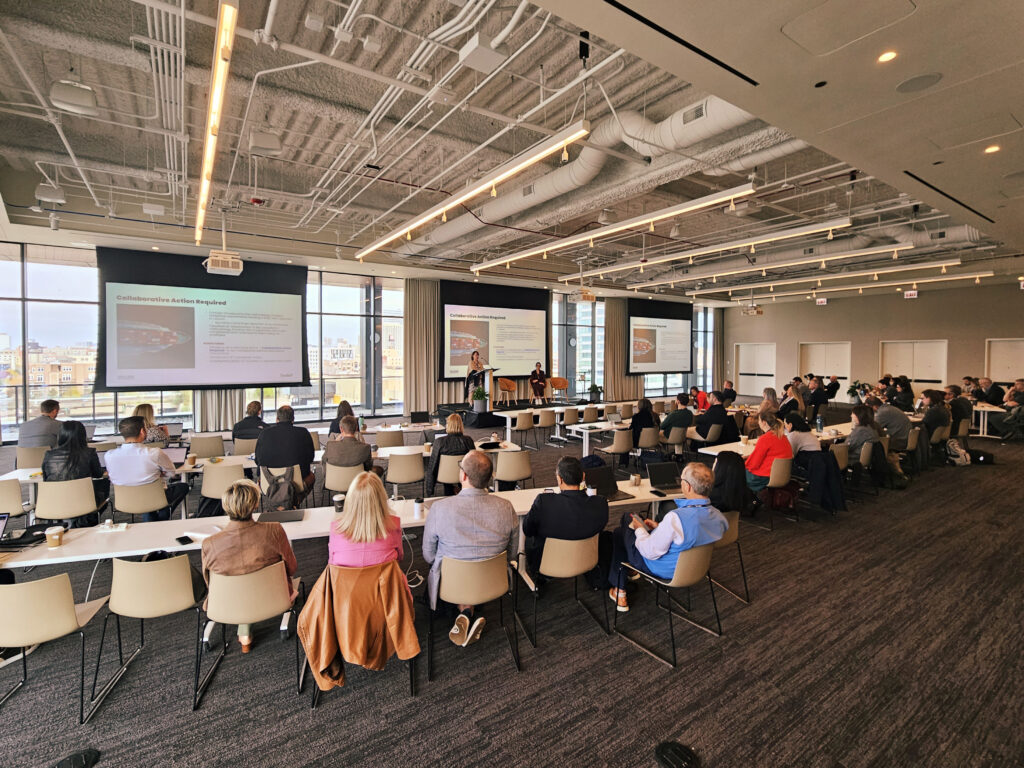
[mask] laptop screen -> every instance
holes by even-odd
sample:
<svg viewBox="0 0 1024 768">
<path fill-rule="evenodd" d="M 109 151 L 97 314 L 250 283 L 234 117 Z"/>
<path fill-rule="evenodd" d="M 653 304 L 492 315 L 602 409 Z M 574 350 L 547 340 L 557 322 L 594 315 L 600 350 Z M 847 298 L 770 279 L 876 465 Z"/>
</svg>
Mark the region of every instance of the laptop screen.
<svg viewBox="0 0 1024 768">
<path fill-rule="evenodd" d="M 611 424 L 618 424 L 622 422 L 622 417 L 620 413 L 616 412 L 607 415 L 607 421 Z"/>
<path fill-rule="evenodd" d="M 166 423 L 167 432 L 169 437 L 180 437 L 183 432 L 183 423 Z"/>
<path fill-rule="evenodd" d="M 680 473 L 679 466 L 674 462 L 661 462 L 657 463 L 649 463 L 647 467 L 649 479 L 652 487 L 661 489 L 674 488 L 678 487 L 680 483 Z"/>
<path fill-rule="evenodd" d="M 0 513 L 0 538 L 2 538 L 9 518 L 9 513 Z"/>
<path fill-rule="evenodd" d="M 416 424 L 427 423 L 430 421 L 430 417 L 429 412 L 425 411 L 412 411 L 410 418 L 411 422 Z"/>
<path fill-rule="evenodd" d="M 613 496 L 618 489 L 614 473 L 614 468 L 609 466 L 601 466 L 599 467 L 589 467 L 585 469 L 585 479 L 588 487 L 593 487 L 600 496 Z"/>
</svg>

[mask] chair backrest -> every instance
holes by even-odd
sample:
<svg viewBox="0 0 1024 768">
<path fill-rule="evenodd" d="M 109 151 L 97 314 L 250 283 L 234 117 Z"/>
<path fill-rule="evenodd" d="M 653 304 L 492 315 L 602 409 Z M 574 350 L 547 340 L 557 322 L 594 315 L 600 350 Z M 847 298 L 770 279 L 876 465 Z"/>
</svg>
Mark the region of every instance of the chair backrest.
<svg viewBox="0 0 1024 768">
<path fill-rule="evenodd" d="M 950 435 L 950 425 L 946 425 L 936 429 L 930 438 L 930 443 L 934 445 L 942 443 L 948 440 Z"/>
<path fill-rule="evenodd" d="M 418 482 L 424 479 L 423 458 L 421 453 L 415 454 L 399 454 L 390 456 L 386 476 L 387 482 L 396 484 Z"/>
<path fill-rule="evenodd" d="M 655 448 L 659 446 L 659 431 L 658 427 L 646 427 L 641 430 L 638 442 L 637 447 L 642 449 Z"/>
<path fill-rule="evenodd" d="M 195 603 L 188 555 L 182 554 L 174 557 L 144 562 L 134 562 L 115 558 L 112 563 L 112 579 L 108 606 L 111 612 L 126 617 L 145 619 L 169 615 L 191 608 Z"/>
<path fill-rule="evenodd" d="M 859 462 L 865 470 L 866 469 L 870 468 L 872 462 L 873 448 L 873 442 L 866 442 L 860 447 Z"/>
<path fill-rule="evenodd" d="M 162 479 L 158 479 L 144 485 L 136 486 L 130 486 L 112 485 L 114 497 L 114 506 L 117 511 L 127 514 L 137 515 L 156 511 L 168 506 Z"/>
<path fill-rule="evenodd" d="M 609 404 L 605 406 L 604 411 L 605 419 L 611 414 L 619 413 L 619 406 L 616 404 Z"/>
<path fill-rule="evenodd" d="M 292 481 L 298 492 L 302 491 L 304 487 L 300 468 L 297 464 L 290 467 L 266 468 L 274 477 L 282 476 L 290 472 L 292 477 Z M 262 492 L 266 493 L 269 487 L 263 472 L 264 467 L 260 467 L 259 475 L 259 485 Z"/>
<path fill-rule="evenodd" d="M 835 457 L 840 472 L 844 472 L 849 465 L 849 454 L 848 445 L 845 443 L 833 443 L 830 447 L 830 451 Z"/>
<path fill-rule="evenodd" d="M 58 519 L 69 519 L 96 512 L 95 496 L 91 477 L 65 481 L 46 481 L 38 484 L 35 514 L 37 518 L 49 520 Z"/>
<path fill-rule="evenodd" d="M 227 625 L 250 624 L 279 616 L 291 608 L 290 587 L 283 560 L 249 574 L 229 576 L 211 572 L 206 615 L 210 620 Z"/>
<path fill-rule="evenodd" d="M 569 385 L 568 379 L 561 377 L 551 377 L 549 381 L 552 391 L 564 391 L 568 389 Z"/>
<path fill-rule="evenodd" d="M 890 435 L 880 435 L 880 441 L 886 454 L 888 454 L 890 446 L 891 440 Z"/>
<path fill-rule="evenodd" d="M 555 412 L 550 409 L 543 409 L 538 412 L 538 418 L 537 427 L 553 427 L 555 424 Z"/>
<path fill-rule="evenodd" d="M 519 431 L 529 430 L 534 428 L 533 416 L 532 412 L 519 412 L 516 417 L 516 422 L 513 429 Z"/>
<path fill-rule="evenodd" d="M 399 430 L 391 430 L 389 431 L 380 431 L 376 433 L 376 444 L 378 448 L 395 447 L 404 445 L 404 433 Z"/>
<path fill-rule="evenodd" d="M 653 409 L 655 413 L 662 414 L 665 412 L 665 402 L 660 400 L 653 403 Z"/>
<path fill-rule="evenodd" d="M 507 378 L 499 377 L 498 382 L 500 392 L 501 391 L 514 393 L 516 390 L 516 383 L 512 380 Z"/>
<path fill-rule="evenodd" d="M 464 455 L 441 455 L 439 463 L 437 477 L 437 482 L 442 483 L 458 485 L 460 482 L 460 472 L 459 465 Z"/>
<path fill-rule="evenodd" d="M 627 453 L 633 450 L 633 437 L 631 429 L 620 429 L 613 432 L 613 441 L 611 446 L 607 451 L 611 453 Z"/>
<path fill-rule="evenodd" d="M 734 412 L 733 416 L 738 428 L 742 434 L 744 428 L 747 416 L 743 411 L 739 411 L 735 413 Z"/>
<path fill-rule="evenodd" d="M 587 406 L 584 411 L 583 417 L 582 419 L 583 423 L 590 423 L 598 421 L 598 410 L 596 406 Z"/>
<path fill-rule="evenodd" d="M 233 442 L 232 454 L 238 456 L 247 456 L 253 454 L 255 450 L 257 439 L 235 439 Z"/>
<path fill-rule="evenodd" d="M 575 407 L 569 407 L 564 411 L 562 424 L 566 426 L 578 423 L 580 415 L 578 409 Z"/>
<path fill-rule="evenodd" d="M 24 510 L 22 499 L 22 492 L 21 485 L 17 479 L 12 478 L 5 480 L 0 480 L 0 514 L 7 514 L 13 517 L 23 514 Z"/>
<path fill-rule="evenodd" d="M 632 418 L 634 411 L 634 407 L 632 403 L 626 403 L 621 406 L 619 410 L 623 420 L 628 420 Z"/>
<path fill-rule="evenodd" d="M 714 544 L 707 544 L 680 552 L 673 577 L 670 583 L 670 587 L 685 587 L 694 585 L 704 578 L 710 566 Z"/>
<path fill-rule="evenodd" d="M 736 511 L 722 513 L 726 519 L 728 524 L 728 528 L 723 535 L 721 539 L 713 543 L 713 547 L 716 549 L 730 545 L 736 542 L 738 537 L 740 517 L 740 513 L 737 509 Z"/>
<path fill-rule="evenodd" d="M 577 540 L 568 540 L 553 538 L 545 539 L 539 571 L 544 575 L 552 578 L 571 578 L 588 573 L 597 565 L 599 553 L 598 544 L 599 535 L 595 535 L 587 539 Z"/>
<path fill-rule="evenodd" d="M 203 497 L 219 500 L 230 485 L 236 481 L 244 478 L 244 470 L 240 464 L 227 464 L 223 463 L 213 464 L 208 463 L 203 466 L 201 493 Z"/>
<path fill-rule="evenodd" d="M 439 596 L 442 601 L 457 605 L 479 605 L 501 598 L 509 590 L 508 562 L 504 551 L 493 557 L 478 561 L 468 561 L 445 557 L 441 561 Z"/>
<path fill-rule="evenodd" d="M 733 399 L 725 399 L 722 403 L 723 407 L 727 408 L 731 407 L 734 401 Z"/>
<path fill-rule="evenodd" d="M 16 449 L 16 469 L 29 468 L 38 468 L 42 466 L 44 456 L 49 449 L 47 446 L 31 447 L 26 447 L 18 446 Z"/>
<path fill-rule="evenodd" d="M 99 443 L 92 443 L 90 446 L 99 453 L 103 453 L 111 450 L 115 450 L 118 446 L 118 444 L 113 442 L 103 442 Z"/>
<path fill-rule="evenodd" d="M 708 433 L 705 439 L 707 443 L 716 443 L 721 438 L 722 428 L 722 424 L 714 424 L 709 427 Z"/>
<path fill-rule="evenodd" d="M 0 625 L 0 646 L 13 648 L 26 647 L 60 638 L 80 628 L 76 613 L 70 580 L 67 573 L 61 573 L 47 578 L 25 581 L 16 584 L 0 585 L 0 616 L 4 617 Z"/>
<path fill-rule="evenodd" d="M 497 459 L 494 475 L 495 480 L 512 482 L 532 478 L 533 474 L 530 451 L 502 451 L 496 454 Z"/>
<path fill-rule="evenodd" d="M 682 427 L 672 427 L 668 437 L 665 441 L 666 444 L 676 445 L 680 445 L 684 442 L 686 434 L 686 428 Z"/>
<path fill-rule="evenodd" d="M 956 437 L 961 438 L 965 438 L 969 436 L 970 420 L 965 418 L 959 420 L 957 427 Z"/>
<path fill-rule="evenodd" d="M 907 446 L 907 451 L 912 452 L 916 451 L 918 447 L 920 434 L 920 426 L 912 428 L 908 437 Z"/>
<path fill-rule="evenodd" d="M 674 397 L 669 403 L 668 407 L 668 411 L 671 412 L 676 410 L 680 407 L 678 402 Z"/>
<path fill-rule="evenodd" d="M 225 452 L 223 437 L 219 435 L 212 436 L 201 436 L 193 437 L 190 442 L 188 452 L 195 454 L 198 459 L 206 458 L 224 456 Z"/>
<path fill-rule="evenodd" d="M 792 467 L 792 458 L 775 458 L 772 462 L 768 486 L 770 488 L 778 488 L 786 486 L 790 482 Z"/>
<path fill-rule="evenodd" d="M 319 432 L 308 430 L 312 440 L 315 452 L 316 451 L 320 450 L 321 446 L 320 441 L 320 436 Z"/>
<path fill-rule="evenodd" d="M 145 443 L 145 447 L 152 448 L 163 449 L 167 447 L 167 441 L 154 441 Z M 111 450 L 109 448 L 105 450 Z"/>
<path fill-rule="evenodd" d="M 347 493 L 352 482 L 364 469 L 362 465 L 344 467 L 327 464 L 325 470 L 324 488 L 329 491 Z"/>
</svg>

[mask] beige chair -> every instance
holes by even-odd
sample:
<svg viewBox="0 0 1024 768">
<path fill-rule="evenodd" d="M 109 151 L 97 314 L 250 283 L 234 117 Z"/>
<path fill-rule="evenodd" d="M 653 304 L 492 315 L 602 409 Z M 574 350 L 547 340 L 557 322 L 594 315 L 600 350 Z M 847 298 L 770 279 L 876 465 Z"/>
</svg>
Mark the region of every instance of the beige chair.
<svg viewBox="0 0 1024 768">
<path fill-rule="evenodd" d="M 501 451 L 496 454 L 496 465 L 494 473 L 495 488 L 497 488 L 497 482 L 520 482 L 525 483 L 526 480 L 533 480 L 531 457 L 529 451 Z"/>
<path fill-rule="evenodd" d="M 464 455 L 441 455 L 438 470 L 436 482 L 451 485 L 459 486 L 461 481 L 460 478 L 460 463 Z"/>
<path fill-rule="evenodd" d="M 764 494 L 768 491 L 786 487 L 790 482 L 792 478 L 792 458 L 785 459 L 781 458 L 775 458 L 772 462 L 768 484 L 758 495 Z M 775 509 L 773 503 L 766 503 L 769 514 L 770 529 L 774 530 L 774 515 Z M 773 494 L 766 494 L 770 499 Z"/>
<path fill-rule="evenodd" d="M 422 496 L 422 486 L 424 479 L 424 467 L 422 454 L 398 454 L 390 456 L 386 473 L 385 482 L 393 484 L 393 490 L 392 499 L 399 499 L 398 488 L 400 484 L 421 483 L 421 489 L 420 493 Z"/>
<path fill-rule="evenodd" d="M 562 416 L 562 424 L 563 428 L 567 428 L 572 425 L 578 424 L 580 416 L 578 409 L 571 406 L 566 408 Z M 570 439 L 570 435 L 568 431 L 566 431 L 566 435 L 564 439 L 568 441 Z M 575 440 L 580 438 L 571 435 L 571 439 Z"/>
<path fill-rule="evenodd" d="M 585 406 L 584 413 L 582 419 L 582 423 L 593 423 L 598 421 L 598 408 L 595 406 Z"/>
<path fill-rule="evenodd" d="M 535 429 L 532 412 L 519 412 L 516 417 L 516 422 L 512 428 L 513 436 L 520 435 L 519 444 L 525 449 L 527 440 L 529 434 L 533 434 L 537 448 L 539 449 L 539 443 Z"/>
<path fill-rule="evenodd" d="M 631 403 L 627 403 L 620 406 L 619 412 L 624 422 L 631 419 L 634 413 L 634 405 Z"/>
<path fill-rule="evenodd" d="M 24 447 L 18 446 L 16 449 L 16 469 L 32 468 L 37 469 L 42 466 L 43 459 L 49 448 L 45 446 L 35 447 Z"/>
<path fill-rule="evenodd" d="M 659 431 L 658 427 L 644 427 L 641 431 L 637 445 L 637 450 L 651 450 L 659 447 Z"/>
<path fill-rule="evenodd" d="M 674 398 L 668 403 L 668 412 L 672 412 L 676 410 L 680 407 L 678 401 Z"/>
<path fill-rule="evenodd" d="M 242 465 L 221 463 L 215 464 L 206 463 L 203 468 L 201 490 L 201 496 L 209 499 L 220 500 L 223 495 L 231 484 L 245 477 Z"/>
<path fill-rule="evenodd" d="M 314 451 L 319 451 L 321 447 L 320 440 L 320 433 L 311 430 L 307 430 L 309 433 L 313 443 Z"/>
<path fill-rule="evenodd" d="M 968 450 L 968 441 L 971 422 L 971 418 L 962 418 L 957 424 L 957 431 L 953 437 L 958 441 L 964 450 Z"/>
<path fill-rule="evenodd" d="M 950 439 L 950 433 L 951 429 L 950 425 L 946 425 L 937 429 L 936 429 L 930 438 L 931 445 L 938 445 L 943 444 Z"/>
<path fill-rule="evenodd" d="M 362 465 L 344 467 L 325 464 L 324 492 L 326 496 L 325 504 L 330 502 L 330 497 L 334 494 L 347 494 L 352 481 L 365 470 Z"/>
<path fill-rule="evenodd" d="M 606 420 L 610 414 L 614 414 L 619 412 L 619 408 L 618 404 L 611 403 L 605 406 L 604 411 L 604 416 Z"/>
<path fill-rule="evenodd" d="M 710 576 L 709 570 L 714 544 L 708 544 L 680 552 L 673 577 L 668 582 L 638 570 L 624 561 L 620 577 L 625 578 L 627 569 L 655 586 L 656 606 L 668 614 L 668 626 L 672 652 L 671 660 L 658 654 L 653 650 L 618 629 L 618 611 L 614 613 L 613 629 L 628 642 L 654 658 L 671 667 L 675 668 L 677 661 L 673 617 L 679 618 L 696 627 L 717 637 L 721 636 L 721 624 L 716 601 L 713 582 Z M 670 591 L 674 588 L 690 588 L 706 578 L 709 587 L 717 626 L 717 631 L 688 617 L 690 610 L 673 598 Z M 663 606 L 659 600 L 662 592 L 667 596 L 667 603 Z M 677 613 L 674 606 L 684 613 Z M 623 581 L 617 587 L 623 588 Z"/>
<path fill-rule="evenodd" d="M 617 458 L 625 455 L 630 456 L 633 451 L 633 437 L 631 429 L 622 429 L 613 431 L 613 440 L 611 446 L 599 448 L 594 448 L 594 453 L 603 453 Z M 612 467 L 618 467 L 618 461 L 612 460 Z"/>
<path fill-rule="evenodd" d="M 388 430 L 386 431 L 378 431 L 376 434 L 376 444 L 378 448 L 384 448 L 404 446 L 404 433 L 400 430 Z"/>
<path fill-rule="evenodd" d="M 193 690 L 193 710 L 197 709 L 228 648 L 228 640 L 225 625 L 252 624 L 289 614 L 289 619 L 295 615 L 291 593 L 296 587 L 296 580 L 289 582 L 284 563 L 280 561 L 247 575 L 229 576 L 211 572 L 206 610 L 207 620 L 221 625 L 221 650 L 203 679 L 199 680 L 202 654 L 206 645 L 202 640 L 202 621 L 198 624 L 196 642 L 195 683 Z M 295 662 L 296 688 L 299 693 L 299 676 L 300 670 L 297 632 L 295 638 Z M 288 633 L 286 625 L 282 633 Z"/>
<path fill-rule="evenodd" d="M 661 400 L 653 402 L 653 411 L 658 414 L 665 414 L 665 401 Z"/>
<path fill-rule="evenodd" d="M 5 480 L 0 480 L 0 514 L 7 514 L 12 518 L 21 516 L 27 512 L 26 506 L 22 500 L 22 490 L 21 485 L 17 479 L 12 478 Z"/>
<path fill-rule="evenodd" d="M 901 457 L 908 457 L 915 473 L 921 471 L 920 461 L 918 455 L 918 448 L 921 431 L 920 427 L 913 427 L 908 435 L 907 447 L 905 451 L 900 452 Z"/>
<path fill-rule="evenodd" d="M 188 453 L 195 454 L 198 459 L 225 456 L 225 448 L 223 438 L 219 435 L 213 436 L 193 437 L 189 445 Z"/>
<path fill-rule="evenodd" d="M 578 591 L 578 577 L 589 573 L 596 567 L 598 560 L 598 534 L 588 539 L 578 540 L 568 540 L 552 538 L 546 538 L 538 570 L 540 574 L 550 579 L 573 579 L 573 598 L 602 628 L 606 634 L 611 634 L 609 622 L 607 601 L 601 599 L 604 610 L 604 622 L 602 623 L 598 615 L 581 600 Z M 526 569 L 525 556 L 520 556 L 516 569 L 525 585 L 533 595 L 534 602 L 532 634 L 527 629 L 518 611 L 518 589 L 515 594 L 517 601 L 514 608 L 521 627 L 533 647 L 537 647 L 537 625 L 538 589 Z"/>
<path fill-rule="evenodd" d="M 192 608 L 199 609 L 193 590 L 192 575 L 188 555 L 183 554 L 166 559 L 141 562 L 134 562 L 115 558 L 112 562 L 112 580 L 107 614 L 104 619 L 92 688 L 93 707 L 86 722 L 122 678 L 129 666 L 142 651 L 145 643 L 145 620 L 173 615 Z M 108 622 L 112 615 L 116 620 L 117 644 L 120 667 L 108 680 L 97 695 L 96 688 Z M 122 650 L 121 617 L 138 619 L 140 640 L 136 649 L 125 659 Z"/>
<path fill-rule="evenodd" d="M 99 512 L 106 506 L 106 499 L 100 506 L 96 504 L 92 478 L 81 478 L 76 480 L 60 481 L 49 481 L 38 483 L 35 513 L 36 519 L 47 520 L 59 520 L 72 519 Z"/>
<path fill-rule="evenodd" d="M 696 427 L 690 426 L 687 431 L 687 440 L 692 444 L 697 444 L 698 448 L 705 445 L 715 445 L 721 439 L 722 424 L 714 424 L 709 427 L 707 435 L 702 438 L 698 432 Z"/>
<path fill-rule="evenodd" d="M 259 468 L 258 482 L 265 499 L 269 486 L 263 470 L 266 469 L 273 477 L 283 476 L 290 472 L 292 478 L 292 482 L 296 489 L 296 507 L 300 507 L 305 499 L 306 495 L 304 482 L 300 467 L 296 464 L 291 467 L 266 468 L 262 467 Z"/>
<path fill-rule="evenodd" d="M 233 441 L 232 450 L 232 455 L 239 456 L 247 456 L 252 455 L 255 451 L 257 439 L 237 439 Z"/>
<path fill-rule="evenodd" d="M 554 429 L 556 421 L 556 413 L 551 409 L 538 410 L 538 420 L 535 428 L 543 435 L 542 439 L 546 442 L 550 436 Z"/>
<path fill-rule="evenodd" d="M 848 445 L 845 443 L 833 443 L 830 447 L 830 451 L 835 457 L 840 473 L 845 473 L 849 465 L 849 454 Z"/>
<path fill-rule="evenodd" d="M 157 512 L 168 506 L 163 480 L 159 479 L 144 485 L 138 486 L 131 486 L 111 485 L 114 511 L 134 516 Z M 185 502 L 183 501 L 183 520 L 185 517 Z"/>
<path fill-rule="evenodd" d="M 498 383 L 499 395 L 497 402 L 501 403 L 510 404 L 516 399 L 516 382 L 507 378 L 498 378 L 497 383 Z"/>
<path fill-rule="evenodd" d="M 686 437 L 686 428 L 682 427 L 673 427 L 667 437 L 663 437 L 661 441 L 665 446 L 672 446 L 674 453 L 679 454 L 683 453 L 685 449 Z"/>
<path fill-rule="evenodd" d="M 118 444 L 113 442 L 102 442 L 98 443 L 93 443 L 89 445 L 98 453 L 102 453 L 114 450 L 118 447 Z"/>
<path fill-rule="evenodd" d="M 455 605 L 472 605 L 477 607 L 496 600 L 499 602 L 501 623 L 506 632 L 516 670 L 520 670 L 518 639 L 513 618 L 511 629 L 505 625 L 503 598 L 510 593 L 513 586 L 506 554 L 503 552 L 485 560 L 467 561 L 446 557 L 442 559 L 440 570 L 439 600 Z M 428 681 L 433 679 L 433 652 L 434 620 L 438 611 L 432 611 L 428 623 L 427 665 L 428 669 Z"/>
<path fill-rule="evenodd" d="M 85 646 L 84 628 L 107 601 L 106 597 L 79 604 L 75 604 L 68 574 L 62 573 L 46 578 L 0 586 L 0 646 L 10 648 L 21 648 L 22 677 L 0 700 L 0 707 L 27 682 L 27 650 L 36 645 L 53 641 L 75 632 L 80 635 L 80 651 L 79 724 L 86 722 L 84 695 Z M 62 660 L 59 666 L 61 676 L 68 676 L 67 664 Z"/>
<path fill-rule="evenodd" d="M 744 587 L 744 596 L 741 597 L 738 593 L 731 590 L 712 578 L 714 584 L 745 604 L 749 604 L 750 600 L 747 578 L 745 572 L 739 540 L 738 541 L 740 518 L 739 510 L 723 513 L 728 523 L 728 529 L 718 541 L 713 543 L 713 550 L 718 551 L 735 543 Z"/>
</svg>

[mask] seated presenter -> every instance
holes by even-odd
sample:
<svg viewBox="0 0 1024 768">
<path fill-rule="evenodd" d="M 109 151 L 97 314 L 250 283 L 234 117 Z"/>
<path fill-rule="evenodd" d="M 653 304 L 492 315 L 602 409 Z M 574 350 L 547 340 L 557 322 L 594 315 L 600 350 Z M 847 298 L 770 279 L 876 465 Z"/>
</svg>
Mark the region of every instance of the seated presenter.
<svg viewBox="0 0 1024 768">
<path fill-rule="evenodd" d="M 542 403 L 544 397 L 546 384 L 548 378 L 546 372 L 543 371 L 541 363 L 537 362 L 534 369 L 530 375 L 529 380 L 533 395 L 534 401 Z"/>
<path fill-rule="evenodd" d="M 470 361 L 467 367 L 467 374 L 464 386 L 464 397 L 468 400 L 471 389 L 479 386 L 483 386 L 485 366 L 480 357 L 479 350 L 473 350 Z"/>
</svg>

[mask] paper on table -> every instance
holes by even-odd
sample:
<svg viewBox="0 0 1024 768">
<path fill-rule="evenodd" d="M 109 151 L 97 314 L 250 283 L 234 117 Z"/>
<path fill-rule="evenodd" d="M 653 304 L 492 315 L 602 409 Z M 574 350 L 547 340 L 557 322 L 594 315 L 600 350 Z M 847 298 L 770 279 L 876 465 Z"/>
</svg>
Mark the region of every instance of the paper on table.
<svg viewBox="0 0 1024 768">
<path fill-rule="evenodd" d="M 128 525 L 127 521 L 114 524 L 103 524 L 96 527 L 99 532 L 122 532 L 127 530 Z"/>
<path fill-rule="evenodd" d="M 198 527 L 193 530 L 187 531 L 183 534 L 190 537 L 194 540 L 202 540 L 222 530 L 218 525 L 210 525 L 208 526 Z"/>
</svg>

